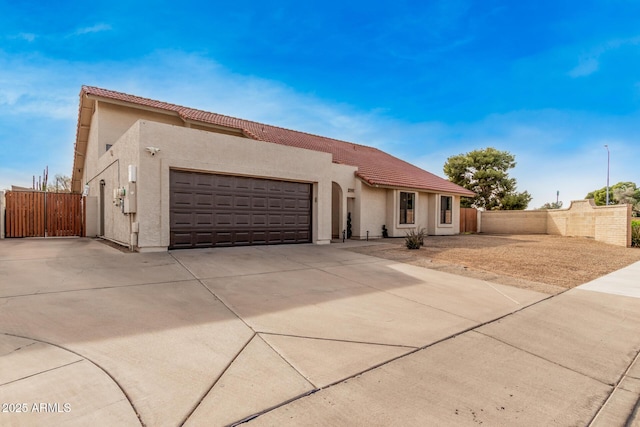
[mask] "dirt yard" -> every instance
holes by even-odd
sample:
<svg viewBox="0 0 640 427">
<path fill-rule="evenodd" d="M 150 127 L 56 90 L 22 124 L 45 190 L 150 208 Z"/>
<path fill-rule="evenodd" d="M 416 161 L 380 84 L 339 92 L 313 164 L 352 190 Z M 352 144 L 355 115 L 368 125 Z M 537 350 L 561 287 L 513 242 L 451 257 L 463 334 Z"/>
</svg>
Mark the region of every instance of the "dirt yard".
<svg viewBox="0 0 640 427">
<path fill-rule="evenodd" d="M 404 239 L 390 239 L 384 243 L 349 249 L 356 252 L 463 275 L 493 282 L 554 294 L 590 281 L 640 260 L 640 249 L 619 247 L 597 242 L 591 239 L 543 235 L 481 235 L 429 236 L 425 239 L 425 244 L 420 250 L 409 250 L 404 247 Z"/>
</svg>

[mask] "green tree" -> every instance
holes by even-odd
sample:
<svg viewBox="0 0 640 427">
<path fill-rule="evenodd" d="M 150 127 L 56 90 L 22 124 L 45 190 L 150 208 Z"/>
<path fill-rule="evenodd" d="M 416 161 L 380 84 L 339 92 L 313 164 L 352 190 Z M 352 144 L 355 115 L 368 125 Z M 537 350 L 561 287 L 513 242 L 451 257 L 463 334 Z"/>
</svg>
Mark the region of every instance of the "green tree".
<svg viewBox="0 0 640 427">
<path fill-rule="evenodd" d="M 562 207 L 563 203 L 562 201 L 557 201 L 559 202 L 550 202 L 546 203 L 538 209 L 542 210 L 555 209 L 559 209 Z"/>
<path fill-rule="evenodd" d="M 619 182 L 609 187 L 609 205 L 626 204 L 631 204 L 633 208 L 633 216 L 640 216 L 640 190 L 634 182 Z M 595 204 L 598 206 L 604 206 L 606 203 L 606 187 L 588 193 L 585 197 L 585 199 L 594 199 Z"/>
<path fill-rule="evenodd" d="M 510 210 L 519 210 L 526 209 L 532 197 L 527 191 L 516 193 L 516 180 L 508 176 L 508 170 L 513 168 L 516 164 L 514 155 L 506 151 L 502 151 L 489 147 L 485 149 L 475 150 L 467 153 L 449 157 L 444 166 L 444 173 L 448 176 L 449 180 L 476 193 L 475 197 L 461 200 L 462 207 L 470 207 L 483 208 L 489 210 L 499 209 Z"/>
<path fill-rule="evenodd" d="M 52 192 L 70 192 L 71 188 L 71 178 L 65 175 L 60 174 L 56 174 L 54 178 L 53 182 L 48 183 L 47 187 L 47 191 Z"/>
</svg>

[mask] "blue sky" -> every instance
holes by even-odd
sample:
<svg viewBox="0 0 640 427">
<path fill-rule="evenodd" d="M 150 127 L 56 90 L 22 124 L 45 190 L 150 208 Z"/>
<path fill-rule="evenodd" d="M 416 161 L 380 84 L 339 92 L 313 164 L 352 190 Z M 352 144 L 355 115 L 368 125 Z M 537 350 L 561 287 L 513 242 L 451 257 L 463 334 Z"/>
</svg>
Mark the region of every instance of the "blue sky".
<svg viewBox="0 0 640 427">
<path fill-rule="evenodd" d="M 490 146 L 516 154 L 517 167 L 511 171 L 520 191 L 527 190 L 534 196 L 530 209 L 555 200 L 557 190 L 564 204 L 606 184 L 607 161 L 606 143 L 611 151 L 611 182 L 640 180 L 640 1 L 630 0 L 521 2 L 512 0 L 391 2 L 331 1 L 169 1 L 141 2 L 119 0 L 86 2 L 0 1 L 0 190 L 15 185 L 31 186 L 32 178 L 48 165 L 50 178 L 57 173 L 71 175 L 80 86 L 87 84 L 377 147 L 444 177 L 442 169 L 447 157 Z"/>
</svg>

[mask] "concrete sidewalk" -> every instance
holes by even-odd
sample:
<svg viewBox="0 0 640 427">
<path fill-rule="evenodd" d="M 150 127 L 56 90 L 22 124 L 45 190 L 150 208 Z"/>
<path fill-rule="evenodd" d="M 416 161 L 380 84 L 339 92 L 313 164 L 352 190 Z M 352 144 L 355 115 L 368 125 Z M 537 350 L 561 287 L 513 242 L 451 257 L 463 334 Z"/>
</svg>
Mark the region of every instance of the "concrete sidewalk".
<svg viewBox="0 0 640 427">
<path fill-rule="evenodd" d="M 249 425 L 339 425 L 348 421 L 360 425 L 488 425 L 509 426 L 549 425 L 640 426 L 640 294 L 637 290 L 640 279 L 640 262 L 628 267 L 560 295 L 387 364 L 377 369 L 271 411 L 252 421 Z"/>
<path fill-rule="evenodd" d="M 91 239 L 0 240 L 0 403 L 19 403 L 0 413 L 0 425 L 226 425 L 245 421 L 259 425 L 430 425 L 583 425 L 594 419 L 601 425 L 624 425 L 639 397 L 640 367 L 631 365 L 640 347 L 640 299 L 578 288 L 556 297 L 393 262 L 342 250 L 339 245 L 321 246 L 305 245 L 194 250 L 149 254 L 126 254 Z"/>
</svg>

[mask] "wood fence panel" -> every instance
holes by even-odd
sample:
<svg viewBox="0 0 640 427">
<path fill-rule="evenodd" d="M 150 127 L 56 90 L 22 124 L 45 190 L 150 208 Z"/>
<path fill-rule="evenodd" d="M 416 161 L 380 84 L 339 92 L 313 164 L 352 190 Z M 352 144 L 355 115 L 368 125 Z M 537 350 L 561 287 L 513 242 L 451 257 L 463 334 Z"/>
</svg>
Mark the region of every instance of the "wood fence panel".
<svg viewBox="0 0 640 427">
<path fill-rule="evenodd" d="M 44 222 L 44 193 L 36 192 L 6 192 L 6 216 L 5 237 L 44 237 L 45 233 Z"/>
<path fill-rule="evenodd" d="M 47 236 L 82 236 L 82 210 L 81 195 L 77 194 L 61 193 L 47 193 L 46 222 Z"/>
<path fill-rule="evenodd" d="M 473 233 L 477 232 L 477 210 L 474 208 L 460 208 L 460 233 L 470 232 L 474 232 Z"/>
<path fill-rule="evenodd" d="M 83 215 L 82 196 L 78 194 L 34 192 L 22 192 L 8 191 L 6 195 L 6 212 L 5 237 L 35 237 L 58 236 L 82 236 L 84 231 L 83 224 Z"/>
</svg>

